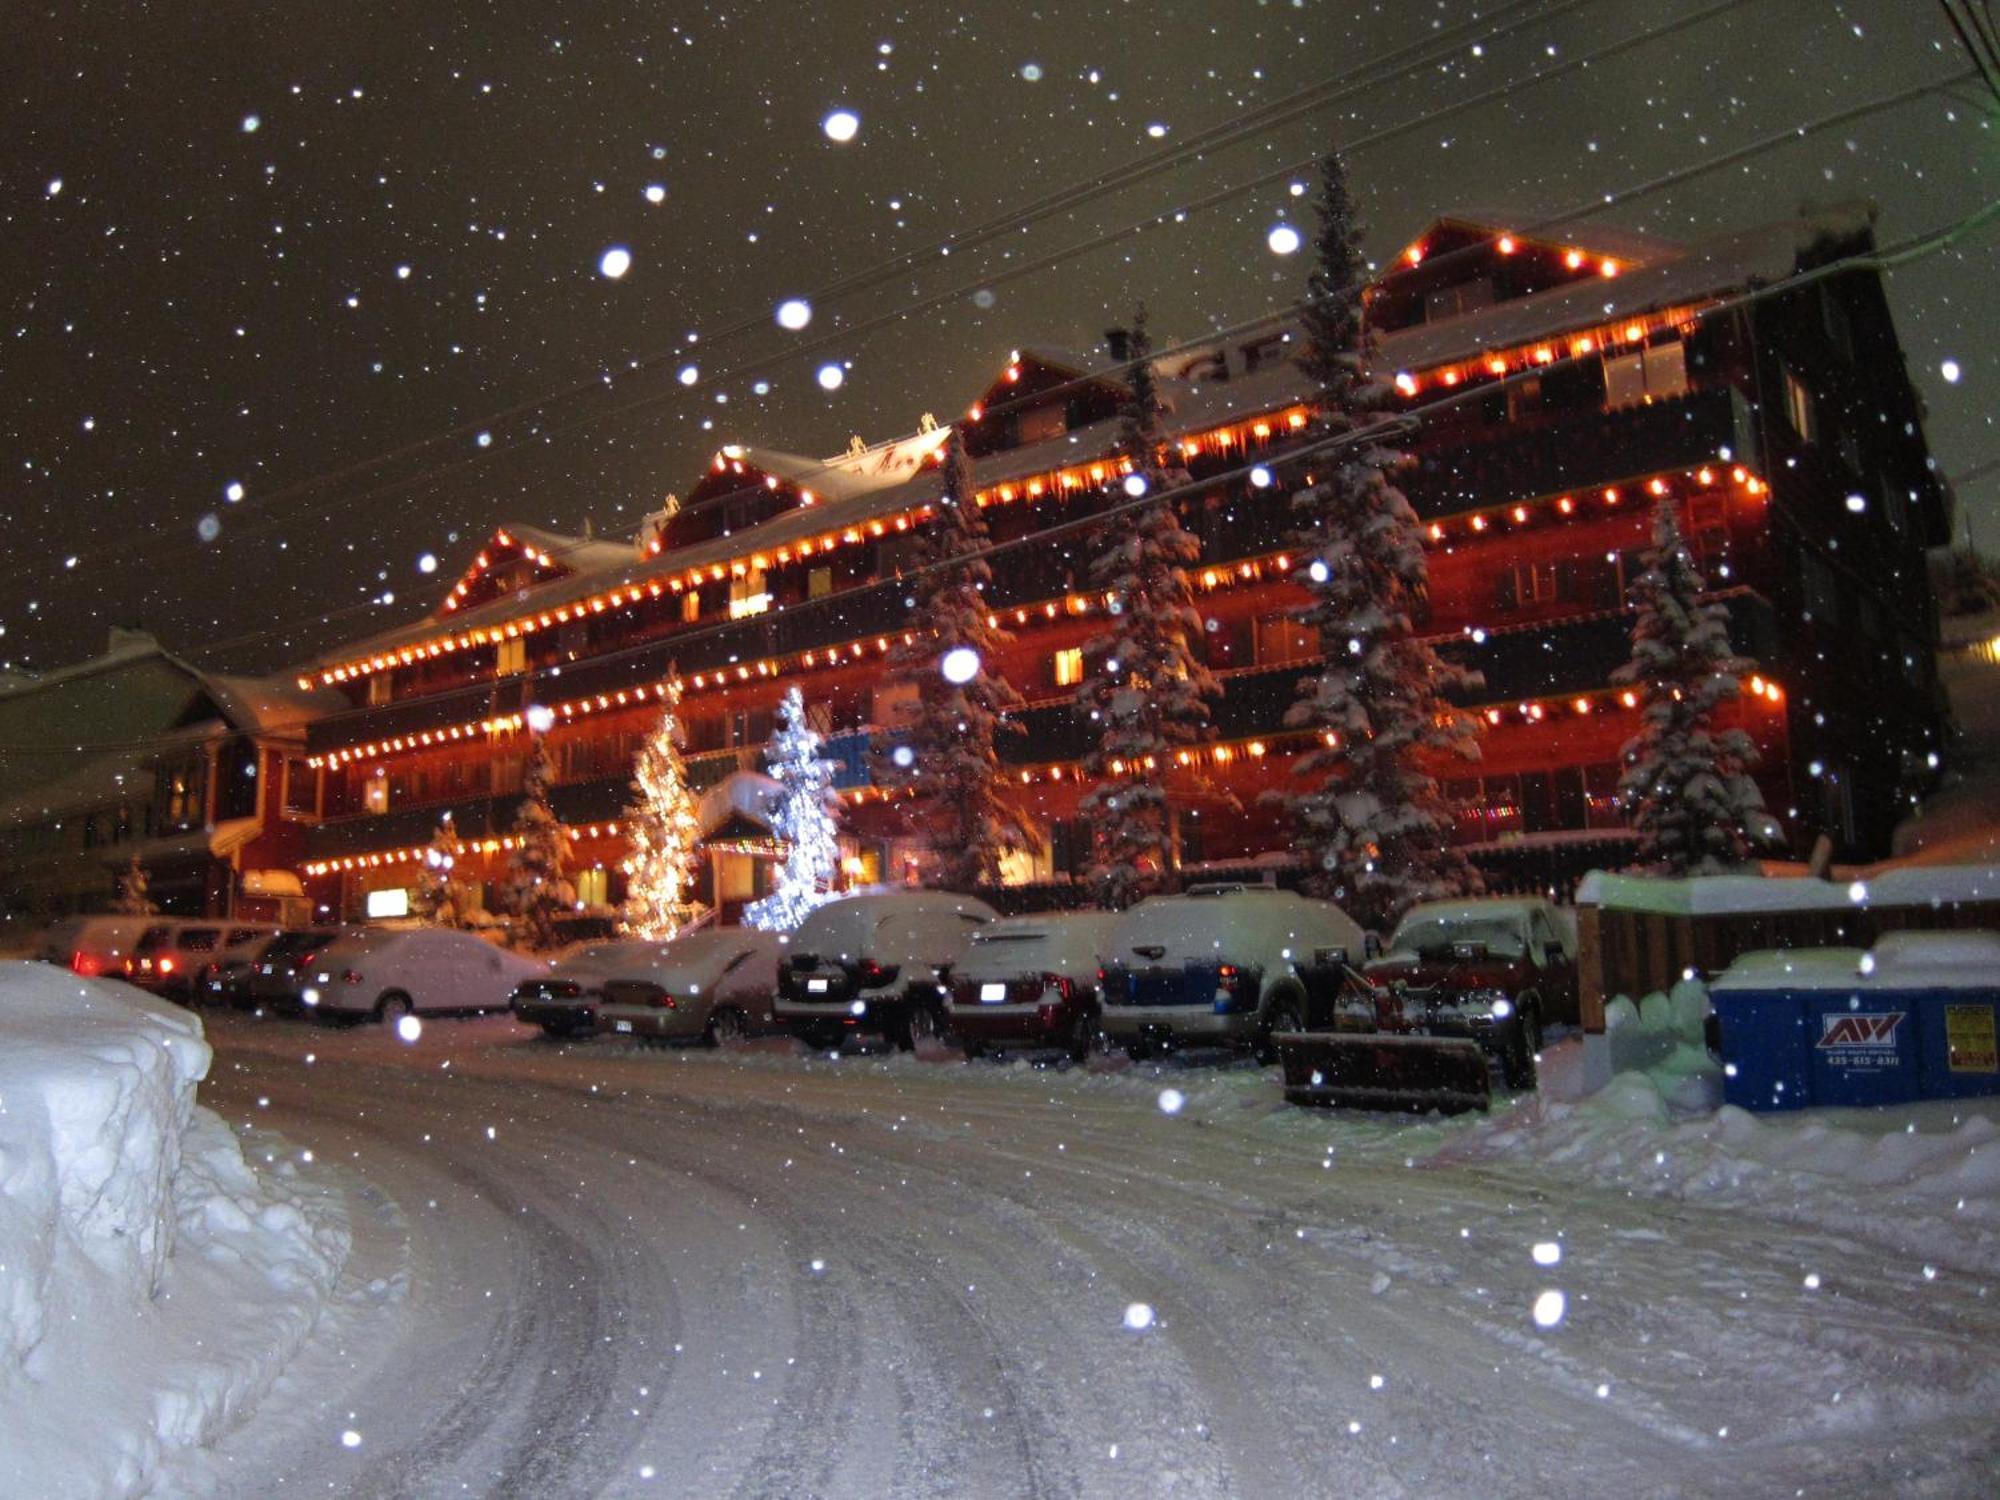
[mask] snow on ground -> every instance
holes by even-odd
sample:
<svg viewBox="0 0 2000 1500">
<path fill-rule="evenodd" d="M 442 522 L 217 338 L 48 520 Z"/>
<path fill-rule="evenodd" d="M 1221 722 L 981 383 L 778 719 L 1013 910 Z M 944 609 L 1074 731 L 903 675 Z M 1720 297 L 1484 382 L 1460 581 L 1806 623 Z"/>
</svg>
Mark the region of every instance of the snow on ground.
<svg viewBox="0 0 2000 1500">
<path fill-rule="evenodd" d="M 181 1473 L 177 1492 L 263 1499 L 272 1493 L 793 1496 L 1351 1494 L 1356 1496 L 1821 1494 L 1986 1495 L 2000 1476 L 2000 1368 L 1991 1111 L 1936 1109 L 1768 1120 L 1674 1107 L 1703 1069 L 1680 1040 L 1699 1010 L 1685 994 L 1634 1006 L 1619 1053 L 1648 1065 L 1592 1100 L 1502 1099 L 1491 1116 L 1414 1120 L 1289 1109 L 1271 1069 L 1186 1062 L 1091 1070 L 880 1056 L 796 1056 L 781 1042 L 718 1053 L 540 1042 L 505 1020 L 427 1023 L 419 1038 L 227 1017 L 213 1028 L 224 1059 L 206 1097 L 232 1119 L 270 1121 L 363 1184 L 349 1297 L 251 1422 Z"/>
<path fill-rule="evenodd" d="M 344 1210 L 302 1176 L 274 1140 L 251 1143 L 270 1160 L 254 1172 L 228 1126 L 194 1099 L 212 1057 L 198 1019 L 125 985 L 84 980 L 38 963 L 0 962 L 0 1493 L 46 1500 L 142 1493 L 173 1450 L 212 1439 L 242 1415 L 307 1336 L 347 1250 Z"/>
</svg>

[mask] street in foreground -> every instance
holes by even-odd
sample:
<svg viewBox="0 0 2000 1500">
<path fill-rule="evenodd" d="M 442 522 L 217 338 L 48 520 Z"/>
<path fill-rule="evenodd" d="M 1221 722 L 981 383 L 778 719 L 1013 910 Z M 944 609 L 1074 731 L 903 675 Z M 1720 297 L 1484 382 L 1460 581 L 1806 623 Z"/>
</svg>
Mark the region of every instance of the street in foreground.
<svg viewBox="0 0 2000 1500">
<path fill-rule="evenodd" d="M 232 1495 L 1217 1495 L 1986 1494 L 1998 1473 L 1994 1189 L 1968 1203 L 1952 1185 L 1992 1177 L 1992 1120 L 1924 1105 L 1911 1145 L 1867 1117 L 1775 1129 L 1732 1113 L 1677 1127 L 1644 1117 L 1629 1091 L 1574 1109 L 1525 1102 L 1485 1119 L 1417 1122 L 1286 1110 L 1268 1070 L 1168 1066 L 1104 1074 L 890 1058 L 806 1059 L 756 1045 L 723 1054 L 551 1045 L 504 1020 L 428 1023 L 412 1045 L 375 1026 L 345 1032 L 223 1015 L 210 1021 L 218 1056 L 202 1102 L 314 1156 L 346 1189 L 355 1251 L 328 1320 L 249 1423 L 174 1476 L 188 1492 Z"/>
</svg>

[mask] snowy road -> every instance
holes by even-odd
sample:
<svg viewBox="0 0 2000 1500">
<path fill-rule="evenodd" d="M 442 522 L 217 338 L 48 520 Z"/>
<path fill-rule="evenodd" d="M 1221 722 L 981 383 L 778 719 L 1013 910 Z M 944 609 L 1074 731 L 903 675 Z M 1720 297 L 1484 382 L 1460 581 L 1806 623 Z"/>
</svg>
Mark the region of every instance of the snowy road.
<svg viewBox="0 0 2000 1500">
<path fill-rule="evenodd" d="M 557 1049 L 502 1020 L 433 1023 L 414 1047 L 372 1028 L 344 1032 L 226 1017 L 210 1022 L 219 1057 L 202 1099 L 230 1119 L 276 1130 L 349 1188 L 357 1249 L 338 1312 L 250 1423 L 176 1481 L 190 1494 L 403 1496 L 1462 1495 L 1991 1494 L 2000 1295 L 1987 1296 L 1992 1265 L 1923 1265 L 1898 1246 L 1466 1159 L 1483 1126 L 1349 1120 L 1283 1110 L 1271 1075 L 1240 1068 L 1100 1076 L 883 1059 L 633 1052 L 603 1042 Z M 1538 1329 L 1530 1309 L 1547 1289 L 1566 1294 L 1562 1322 Z M 1188 1096 L 1175 1115 L 1157 1102 L 1168 1086 Z M 1536 1245 L 1560 1244 L 1560 1263 L 1537 1264 Z"/>
</svg>

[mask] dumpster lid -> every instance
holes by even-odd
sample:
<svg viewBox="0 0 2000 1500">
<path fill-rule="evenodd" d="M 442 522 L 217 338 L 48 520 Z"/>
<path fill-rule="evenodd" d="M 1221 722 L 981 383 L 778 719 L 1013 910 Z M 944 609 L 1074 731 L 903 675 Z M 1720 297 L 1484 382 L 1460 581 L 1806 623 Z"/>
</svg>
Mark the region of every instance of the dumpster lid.
<svg viewBox="0 0 2000 1500">
<path fill-rule="evenodd" d="M 1782 950 L 1758 950 L 1739 955 L 1711 987 L 1711 991 L 1789 989 L 1852 988 L 1859 982 L 1864 952 L 1852 947 L 1808 947 Z"/>
<path fill-rule="evenodd" d="M 2000 933 L 1981 929 L 1945 931 L 1902 931 L 1881 935 L 1861 969 L 1879 986 L 1906 984 L 1950 988 L 1993 988 L 2000 985 Z"/>
</svg>

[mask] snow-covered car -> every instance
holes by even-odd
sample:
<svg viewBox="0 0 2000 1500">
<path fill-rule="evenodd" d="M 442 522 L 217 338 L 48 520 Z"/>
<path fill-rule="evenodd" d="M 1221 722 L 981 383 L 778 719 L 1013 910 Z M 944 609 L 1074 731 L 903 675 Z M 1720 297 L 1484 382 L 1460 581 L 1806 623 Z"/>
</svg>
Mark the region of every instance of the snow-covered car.
<svg viewBox="0 0 2000 1500">
<path fill-rule="evenodd" d="M 941 989 L 975 933 L 998 915 L 976 898 L 944 892 L 909 890 L 852 895 L 816 908 L 789 938 L 788 955 L 780 966 L 775 1012 L 781 1025 L 811 1045 L 832 1046 L 851 1033 L 881 1034 L 899 1047 L 910 1048 L 943 1025 Z"/>
<path fill-rule="evenodd" d="M 1101 1016 L 1104 1032 L 1136 1057 L 1175 1042 L 1253 1047 L 1260 1061 L 1273 1060 L 1272 1034 L 1298 1028 L 1304 1016 L 1306 996 L 1298 969 L 1319 954 L 1361 955 L 1365 938 L 1359 926 L 1332 904 L 1274 888 L 1228 884 L 1196 885 L 1183 895 L 1147 898 L 1120 915 L 1104 945 Z"/>
<path fill-rule="evenodd" d="M 655 941 L 621 940 L 584 945 L 559 959 L 546 971 L 523 980 L 514 990 L 508 1003 L 516 1019 L 541 1028 L 547 1036 L 560 1039 L 588 1036 L 594 1032 L 600 998 L 597 987 L 608 976 L 647 964 L 663 945 Z"/>
<path fill-rule="evenodd" d="M 274 937 L 240 977 L 227 981 L 217 998 L 237 1008 L 297 1011 L 302 1005 L 302 992 L 308 985 L 317 953 L 339 938 L 359 935 L 365 930 L 357 927 L 323 926 L 284 930 Z"/>
<path fill-rule="evenodd" d="M 53 924 L 43 935 L 38 956 L 45 961 L 64 967 L 83 977 L 122 977 L 125 962 L 140 939 L 158 919 L 149 916 L 87 915 L 63 919 Z"/>
<path fill-rule="evenodd" d="M 510 993 L 523 980 L 546 971 L 546 963 L 505 951 L 469 932 L 429 928 L 406 930 L 376 929 L 334 941 L 317 953 L 301 1001 L 320 1016 L 373 1017 L 390 1022 L 410 1013 L 463 1013 L 507 1009 Z"/>
<path fill-rule="evenodd" d="M 1382 955 L 1365 966 L 1370 981 L 1396 992 L 1405 1025 L 1430 1035 L 1470 1037 L 1499 1062 L 1509 1088 L 1532 1088 L 1545 1023 L 1575 1024 L 1579 1018 L 1577 971 L 1571 938 L 1560 913 L 1548 902 L 1528 896 L 1420 904 L 1404 914 Z"/>
<path fill-rule="evenodd" d="M 729 927 L 698 931 L 653 948 L 649 961 L 608 973 L 600 983 L 596 1025 L 600 1035 L 629 1035 L 645 1040 L 700 1040 L 713 1047 L 771 1027 L 782 941 L 778 934 L 753 928 Z"/>
<path fill-rule="evenodd" d="M 1104 944 L 1116 919 L 1110 912 L 1079 912 L 1004 918 L 976 931 L 945 992 L 946 1017 L 952 1034 L 972 1057 L 994 1047 L 1059 1047 L 1081 1062 L 1099 1038 L 1099 972 Z"/>
</svg>

